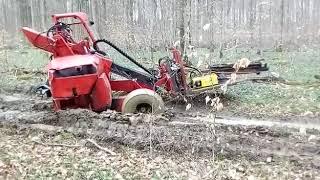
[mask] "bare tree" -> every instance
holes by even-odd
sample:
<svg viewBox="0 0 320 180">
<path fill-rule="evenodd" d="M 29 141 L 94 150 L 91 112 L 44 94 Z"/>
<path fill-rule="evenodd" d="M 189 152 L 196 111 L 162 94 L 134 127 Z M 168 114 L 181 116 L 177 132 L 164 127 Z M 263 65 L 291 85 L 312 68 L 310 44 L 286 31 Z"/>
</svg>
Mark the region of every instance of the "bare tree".
<svg viewBox="0 0 320 180">
<path fill-rule="evenodd" d="M 22 26 L 29 26 L 43 31 L 51 25 L 50 15 L 54 13 L 59 13 L 75 11 L 82 11 L 88 13 L 91 19 L 96 21 L 96 25 L 95 30 L 97 35 L 107 37 L 121 45 L 127 47 L 143 47 L 145 42 L 145 35 L 154 33 L 153 42 L 157 47 L 164 47 L 179 39 L 181 44 L 180 48 L 184 50 L 188 43 L 201 47 L 220 47 L 221 50 L 231 42 L 238 45 L 266 47 L 271 47 L 278 43 L 285 45 L 283 46 L 294 44 L 298 46 L 302 42 L 306 45 L 318 45 L 320 40 L 318 36 L 320 25 L 320 0 L 217 0 L 213 1 L 209 0 L 151 0 L 153 1 L 139 0 L 118 1 L 114 0 L 0 0 L 1 19 L 0 20 L 0 28 L 10 34 L 13 38 L 19 38 L 19 31 Z M 204 32 L 203 27 L 206 24 L 210 24 L 210 28 Z M 136 44 L 133 46 L 129 45 L 132 43 Z"/>
</svg>

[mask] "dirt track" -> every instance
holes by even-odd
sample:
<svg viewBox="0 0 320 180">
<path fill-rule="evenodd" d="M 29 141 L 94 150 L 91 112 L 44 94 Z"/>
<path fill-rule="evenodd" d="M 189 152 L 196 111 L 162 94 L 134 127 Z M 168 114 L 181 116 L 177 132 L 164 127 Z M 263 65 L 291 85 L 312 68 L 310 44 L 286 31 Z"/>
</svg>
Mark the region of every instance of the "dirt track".
<svg viewBox="0 0 320 180">
<path fill-rule="evenodd" d="M 21 94 L 8 95 L 6 94 L 0 94 L 0 118 L 2 127 L 9 127 L 19 130 L 28 129 L 53 133 L 62 131 L 71 133 L 77 136 L 90 138 L 93 137 L 103 143 L 111 144 L 115 146 L 123 145 L 143 151 L 152 151 L 169 156 L 186 156 L 203 158 L 210 157 L 214 154 L 215 158 L 223 158 L 231 160 L 235 159 L 244 158 L 248 160 L 258 162 L 262 161 L 270 163 L 276 163 L 284 160 L 293 164 L 296 169 L 312 170 L 316 175 L 320 170 L 320 131 L 313 129 L 309 129 L 304 126 L 293 128 L 286 126 L 264 126 L 259 123 L 258 126 L 253 123 L 233 123 L 237 121 L 234 119 L 230 125 L 230 120 L 220 118 L 216 119 L 216 123 L 204 114 L 196 116 L 193 112 L 184 113 L 168 112 L 163 115 L 155 117 L 144 115 L 122 115 L 111 111 L 107 111 L 99 114 L 86 110 L 69 110 L 56 113 L 51 111 L 51 102 L 47 100 L 42 100 L 37 97 L 31 97 Z"/>
</svg>

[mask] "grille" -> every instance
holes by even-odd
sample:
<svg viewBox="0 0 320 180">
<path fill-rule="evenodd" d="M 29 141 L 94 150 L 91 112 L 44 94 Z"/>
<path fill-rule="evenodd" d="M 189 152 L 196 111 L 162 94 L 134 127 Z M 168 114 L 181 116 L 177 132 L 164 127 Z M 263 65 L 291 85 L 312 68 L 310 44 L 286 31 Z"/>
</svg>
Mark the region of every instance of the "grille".
<svg viewBox="0 0 320 180">
<path fill-rule="evenodd" d="M 54 76 L 57 77 L 67 77 L 78 76 L 82 75 L 95 74 L 97 70 L 96 69 L 93 65 L 83 65 L 83 66 L 68 68 L 60 70 L 56 70 L 54 73 Z"/>
</svg>

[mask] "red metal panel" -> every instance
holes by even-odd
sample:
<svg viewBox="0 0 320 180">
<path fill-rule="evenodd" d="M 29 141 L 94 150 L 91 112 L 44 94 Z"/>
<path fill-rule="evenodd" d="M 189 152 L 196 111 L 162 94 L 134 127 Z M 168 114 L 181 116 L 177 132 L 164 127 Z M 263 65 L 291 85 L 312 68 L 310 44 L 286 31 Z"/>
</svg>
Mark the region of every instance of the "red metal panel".
<svg viewBox="0 0 320 180">
<path fill-rule="evenodd" d="M 147 85 L 143 84 L 133 80 L 112 80 L 111 82 L 110 80 L 111 89 L 114 91 L 119 91 L 130 92 L 137 89 L 144 88 L 153 90 L 153 87 L 151 87 Z"/>
<path fill-rule="evenodd" d="M 52 53 L 54 53 L 54 39 L 51 38 L 46 36 L 45 34 L 41 34 L 41 33 L 27 27 L 23 27 L 22 30 L 22 31 L 30 43 L 36 47 L 37 47 L 45 51 Z"/>
<path fill-rule="evenodd" d="M 171 50 L 173 54 L 173 57 L 176 63 L 179 64 L 180 68 L 181 80 L 184 90 L 186 91 L 188 90 L 187 87 L 188 87 L 187 84 L 186 79 L 185 64 L 181 56 L 180 51 L 174 48 Z"/>
<path fill-rule="evenodd" d="M 163 78 L 159 79 L 155 84 L 155 86 L 164 87 L 167 91 L 173 93 L 171 94 L 175 94 L 176 93 L 173 87 L 173 83 L 169 74 L 168 75 L 167 73 L 163 75 Z"/>
<path fill-rule="evenodd" d="M 56 39 L 55 46 L 54 57 L 58 57 L 69 56 L 74 55 L 73 51 L 72 50 L 67 43 L 60 35 L 56 35 L 55 37 L 54 35 L 54 39 Z"/>
<path fill-rule="evenodd" d="M 55 111 L 60 110 L 68 109 L 69 108 L 73 109 L 80 108 L 90 108 L 90 99 L 88 95 L 80 95 L 82 96 L 78 96 L 69 98 L 54 98 L 54 107 Z"/>
<path fill-rule="evenodd" d="M 88 41 L 87 40 L 83 40 L 78 43 L 76 44 L 71 44 L 71 48 L 75 54 L 81 54 L 79 55 L 89 54 L 89 52 L 90 46 Z"/>
<path fill-rule="evenodd" d="M 112 92 L 110 84 L 108 79 L 106 75 L 103 73 L 97 80 L 95 86 L 92 91 L 91 96 L 91 104 L 92 110 L 97 111 L 103 111 L 110 107 L 111 107 L 112 99 Z"/>
<path fill-rule="evenodd" d="M 58 78 L 53 78 L 50 85 L 51 86 L 52 96 L 55 98 L 66 98 L 73 97 L 81 95 L 89 94 L 94 86 L 95 83 L 98 77 L 96 74 L 92 74 L 94 75 L 85 75 L 68 77 Z"/>
</svg>

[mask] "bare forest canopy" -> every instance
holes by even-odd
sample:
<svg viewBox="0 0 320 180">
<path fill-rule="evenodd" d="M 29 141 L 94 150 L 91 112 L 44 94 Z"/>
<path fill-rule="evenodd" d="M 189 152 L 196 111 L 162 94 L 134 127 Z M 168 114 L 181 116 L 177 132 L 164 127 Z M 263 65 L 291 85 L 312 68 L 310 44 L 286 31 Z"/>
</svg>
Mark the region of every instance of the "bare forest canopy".
<svg viewBox="0 0 320 180">
<path fill-rule="evenodd" d="M 198 47 L 217 48 L 247 47 L 268 48 L 282 45 L 289 48 L 310 47 L 315 47 L 319 44 L 320 10 L 320 0 L 314 0 L 121 0 L 0 0 L 0 29 L 11 37 L 22 38 L 19 31 L 22 26 L 29 26 L 43 32 L 51 26 L 50 14 L 80 11 L 88 13 L 90 19 L 95 21 L 95 33 L 100 38 L 106 38 L 122 46 L 129 48 L 137 48 L 152 47 L 157 48 L 170 46 L 179 40 L 186 46 L 191 45 Z"/>
</svg>

